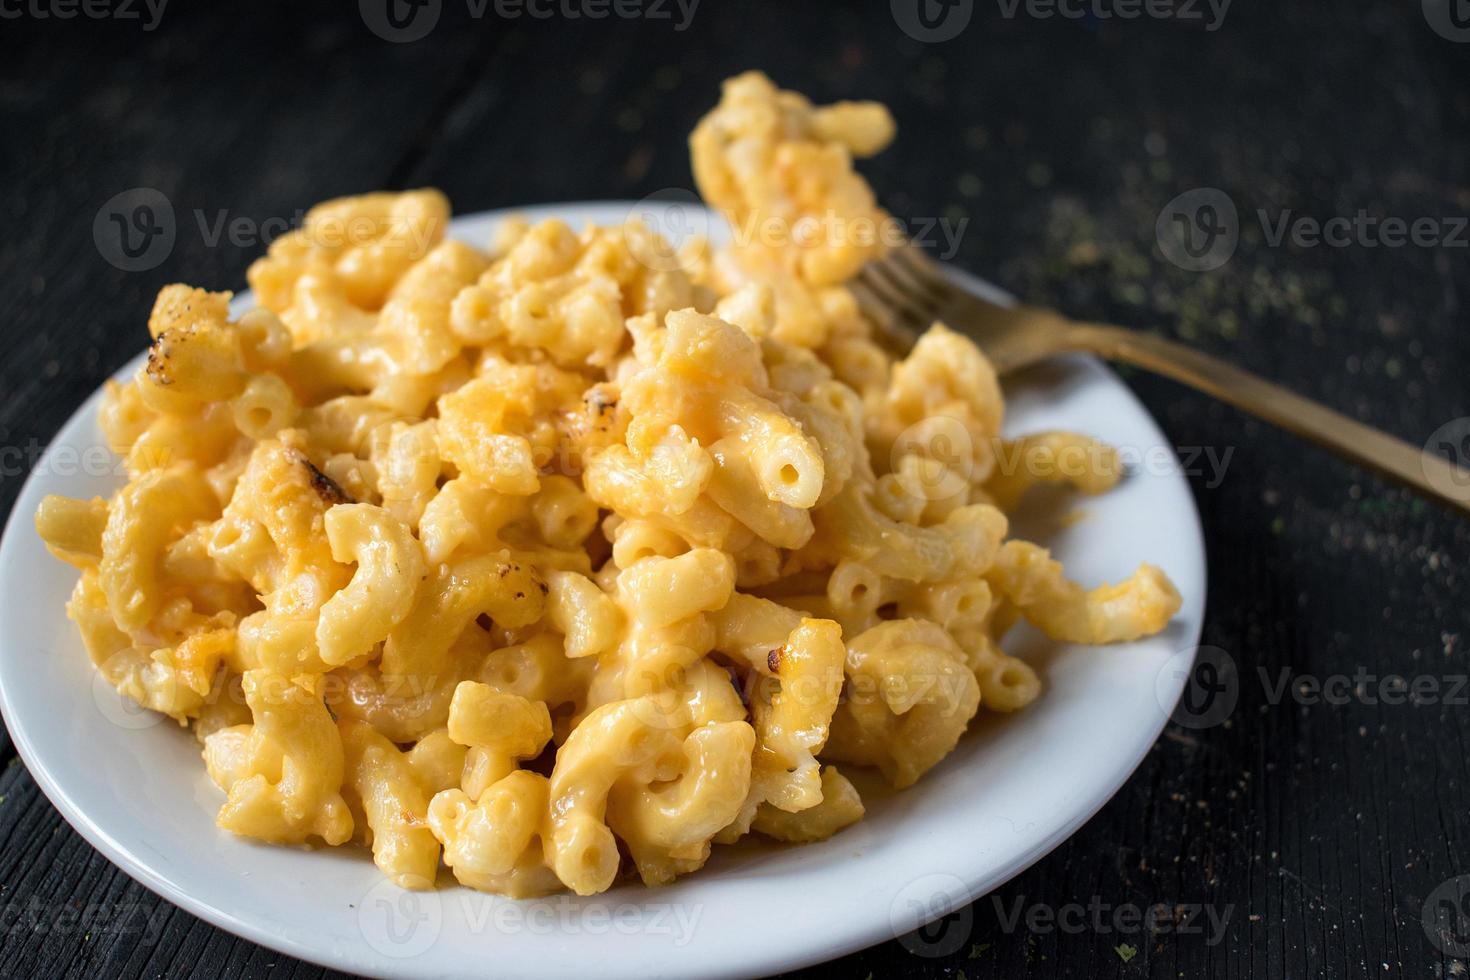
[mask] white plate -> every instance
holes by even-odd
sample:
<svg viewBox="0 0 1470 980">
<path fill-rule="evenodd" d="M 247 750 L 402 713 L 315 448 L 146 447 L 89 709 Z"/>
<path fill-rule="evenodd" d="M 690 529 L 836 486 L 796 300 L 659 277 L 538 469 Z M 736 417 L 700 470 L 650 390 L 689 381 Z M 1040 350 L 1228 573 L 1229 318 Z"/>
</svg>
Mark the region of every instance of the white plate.
<svg viewBox="0 0 1470 980">
<path fill-rule="evenodd" d="M 1065 427 L 1089 432 L 1143 456 L 1142 465 L 1110 494 L 1080 502 L 1088 517 L 1051 532 L 1046 540 L 1074 577 L 1091 584 L 1128 575 L 1142 559 L 1163 566 L 1184 595 L 1183 609 L 1163 635 L 1110 649 L 1052 645 L 1024 629 L 1012 638 L 1028 649 L 1047 687 L 1038 702 L 1013 717 L 980 719 L 953 754 L 909 791 L 871 801 L 866 819 L 823 844 L 719 849 L 707 868 L 659 891 L 625 884 L 592 899 L 561 898 L 519 903 L 452 886 L 431 894 L 405 893 L 386 883 L 365 853 L 348 848 L 308 851 L 253 844 L 217 829 L 212 821 L 222 796 L 207 778 L 192 736 L 137 709 L 99 682 L 63 607 L 77 575 L 44 551 L 31 516 L 44 494 L 107 495 L 120 481 L 97 425 L 99 396 L 94 394 L 63 428 L 19 495 L 0 550 L 0 705 L 21 756 L 49 799 L 87 840 L 147 888 L 223 929 L 293 956 L 362 974 L 416 977 L 566 975 L 577 969 L 608 977 L 715 977 L 765 974 L 819 962 L 908 932 L 992 890 L 1052 850 L 1092 816 L 1122 785 L 1157 738 L 1181 689 L 1200 632 L 1205 584 L 1203 543 L 1193 499 L 1162 433 L 1120 380 L 1094 360 L 1076 357 L 1010 393 L 1009 431 Z M 522 209 L 518 213 L 608 224 L 620 222 L 632 205 L 612 202 Z M 483 243 L 502 212 L 462 217 L 452 226 L 455 237 Z M 966 941 L 963 927 L 906 943 L 938 956 Z"/>
</svg>

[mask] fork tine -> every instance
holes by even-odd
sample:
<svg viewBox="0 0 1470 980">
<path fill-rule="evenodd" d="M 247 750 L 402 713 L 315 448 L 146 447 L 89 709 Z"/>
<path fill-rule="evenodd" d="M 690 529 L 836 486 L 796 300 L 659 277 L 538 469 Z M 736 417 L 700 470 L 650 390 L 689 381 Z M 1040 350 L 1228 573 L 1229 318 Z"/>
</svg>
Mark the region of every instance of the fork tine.
<svg viewBox="0 0 1470 980">
<path fill-rule="evenodd" d="M 915 311 L 903 304 L 901 298 L 877 281 L 864 269 L 847 285 L 866 312 L 878 314 L 875 318 L 891 329 L 915 329 L 918 321 Z"/>
<path fill-rule="evenodd" d="M 927 293 L 917 291 L 904 282 L 902 278 L 894 274 L 882 260 L 864 266 L 857 278 L 918 330 L 931 323 L 939 307 Z"/>
<path fill-rule="evenodd" d="M 877 324 L 887 329 L 892 329 L 896 318 L 895 312 L 887 303 L 872 292 L 858 277 L 847 284 L 849 290 L 853 295 L 863 313 Z"/>
<path fill-rule="evenodd" d="M 911 243 L 906 246 L 894 249 L 891 253 L 891 265 L 914 279 L 925 290 L 935 296 L 936 300 L 941 306 L 946 305 L 953 295 L 954 287 L 919 245 Z"/>
<path fill-rule="evenodd" d="M 848 283 L 848 288 L 856 300 L 861 311 L 873 322 L 875 329 L 875 339 L 897 356 L 905 356 L 916 342 L 917 331 L 908 325 L 909 321 L 900 317 L 891 306 L 860 281 L 856 279 Z"/>
<path fill-rule="evenodd" d="M 932 322 L 942 305 L 940 297 L 916 278 L 890 258 L 885 259 L 872 265 L 872 277 L 880 281 L 893 292 L 902 297 L 909 306 L 920 312 L 927 321 Z"/>
</svg>

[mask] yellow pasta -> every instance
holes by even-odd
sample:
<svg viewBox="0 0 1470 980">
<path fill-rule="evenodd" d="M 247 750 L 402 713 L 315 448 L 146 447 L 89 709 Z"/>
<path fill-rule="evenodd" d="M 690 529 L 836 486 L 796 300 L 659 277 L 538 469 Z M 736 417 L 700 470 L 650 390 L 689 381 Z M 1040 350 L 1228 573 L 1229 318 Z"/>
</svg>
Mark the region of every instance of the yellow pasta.
<svg viewBox="0 0 1470 980">
<path fill-rule="evenodd" d="M 407 527 L 384 510 L 369 504 L 340 504 L 331 508 L 324 517 L 325 530 L 335 561 L 356 563 L 358 567 L 351 581 L 322 605 L 316 629 L 317 644 L 324 662 L 336 666 L 369 654 L 412 609 L 414 594 L 426 570 L 420 546 Z"/>
<path fill-rule="evenodd" d="M 702 868 L 713 848 L 752 833 L 791 843 L 824 840 L 864 816 L 859 790 L 831 763 L 873 767 L 900 788 L 926 775 L 956 746 L 977 711 L 1016 712 L 1042 694 L 1042 677 L 1003 647 L 1008 628 L 1022 617 L 1060 641 L 1126 642 L 1164 629 L 1181 599 L 1158 568 L 1090 590 L 1070 581 L 1042 547 L 1011 538 L 1006 511 L 1038 480 L 1101 493 L 1117 479 L 1116 453 L 1082 433 L 1000 439 L 1004 407 L 993 369 L 972 343 L 938 323 L 900 360 L 881 348 L 846 283 L 889 245 L 890 221 L 851 163 L 893 139 L 894 121 L 874 102 L 819 107 L 752 72 L 734 79 L 690 140 L 697 183 L 734 226 L 732 245 L 672 247 L 639 221 L 603 228 L 506 220 L 488 244 L 448 240 L 448 201 L 431 189 L 326 201 L 249 268 L 256 307 L 231 320 L 230 295 L 175 283 L 162 289 L 149 316 L 150 362 L 129 383 L 108 385 L 99 421 L 128 478 L 110 500 L 45 499 L 35 520 L 48 549 L 81 573 L 67 608 L 100 675 L 124 695 L 191 728 L 220 795 L 219 827 L 273 843 L 367 844 L 384 875 L 403 888 L 432 888 L 445 866 L 466 887 L 523 898 L 564 889 L 589 896 L 630 874 L 653 886 Z"/>
<path fill-rule="evenodd" d="M 770 805 L 762 805 L 755 817 L 752 826 L 754 830 L 777 840 L 802 843 L 824 840 L 845 827 L 861 819 L 865 812 L 859 793 L 834 765 L 823 766 L 821 773 L 821 800 L 813 806 L 794 813 L 785 811 Z"/>
<path fill-rule="evenodd" d="M 244 675 L 244 692 L 254 720 L 242 740 L 231 739 L 229 728 L 206 739 L 206 757 L 217 740 L 224 739 L 238 755 L 228 766 L 216 766 L 231 776 L 221 787 L 229 795 L 219 814 L 217 823 L 228 831 L 277 843 L 300 843 L 317 837 L 329 844 L 340 844 L 350 837 L 355 823 L 341 794 L 345 773 L 344 751 L 338 730 L 324 704 L 313 693 L 283 676 L 264 670 L 251 670 Z"/>
<path fill-rule="evenodd" d="M 364 722 L 350 721 L 339 725 L 345 756 L 345 783 L 371 835 L 370 844 L 376 865 L 396 884 L 407 889 L 432 888 L 439 864 L 440 845 L 427 826 L 428 798 L 410 760 L 390 741 Z"/>
</svg>

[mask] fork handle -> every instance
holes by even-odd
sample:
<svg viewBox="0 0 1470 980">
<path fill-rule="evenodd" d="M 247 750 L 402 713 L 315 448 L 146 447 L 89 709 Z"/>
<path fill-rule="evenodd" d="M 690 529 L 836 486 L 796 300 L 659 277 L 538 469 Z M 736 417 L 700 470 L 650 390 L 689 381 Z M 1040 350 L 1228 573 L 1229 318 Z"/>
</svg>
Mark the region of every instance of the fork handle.
<svg viewBox="0 0 1470 980">
<path fill-rule="evenodd" d="M 1470 470 L 1459 468 L 1434 453 L 1413 446 L 1225 362 L 1164 338 L 1105 325 L 1076 324 L 1068 336 L 1068 346 L 1142 368 L 1195 388 L 1309 440 L 1463 513 L 1470 513 Z"/>
</svg>

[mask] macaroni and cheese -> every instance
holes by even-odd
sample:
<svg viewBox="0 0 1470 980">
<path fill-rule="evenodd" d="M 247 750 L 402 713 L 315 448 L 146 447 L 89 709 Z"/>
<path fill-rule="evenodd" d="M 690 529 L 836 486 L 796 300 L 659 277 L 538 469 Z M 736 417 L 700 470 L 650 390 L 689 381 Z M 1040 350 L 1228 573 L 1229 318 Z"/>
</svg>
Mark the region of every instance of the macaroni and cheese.
<svg viewBox="0 0 1470 980">
<path fill-rule="evenodd" d="M 51 552 L 81 572 L 68 609 L 99 672 L 123 694 L 193 730 L 220 795 L 219 827 L 273 843 L 361 844 L 397 885 L 430 888 L 445 868 L 465 886 L 514 896 L 606 890 L 626 871 L 654 886 L 702 867 L 713 848 L 753 833 L 792 843 L 825 839 L 864 816 L 849 767 L 873 767 L 898 788 L 914 784 L 953 750 L 977 711 L 1015 712 L 1040 695 L 1041 679 L 1001 641 L 1021 618 L 1062 642 L 1122 642 L 1161 630 L 1181 602 L 1166 576 L 1146 564 L 1121 583 L 1083 589 L 1038 545 L 1009 538 L 1006 508 L 1056 468 L 1029 465 L 1089 438 L 1060 432 L 1003 442 L 1001 389 L 982 351 L 940 323 L 900 357 L 880 343 L 845 284 L 887 244 L 854 230 L 888 222 L 851 160 L 880 150 L 895 133 L 886 109 L 870 102 L 817 107 L 753 72 L 731 80 L 690 141 L 703 196 L 738 230 L 730 247 L 672 249 L 643 224 L 575 229 L 560 221 L 509 221 L 481 245 L 446 239 L 450 205 L 436 190 L 370 194 L 320 204 L 248 271 L 256 307 L 232 320 L 229 294 L 168 285 L 153 305 L 148 362 L 129 383 L 109 385 L 100 421 L 129 478 L 110 500 L 45 499 L 35 521 Z M 1085 493 L 1108 489 L 1115 467 L 1067 478 Z"/>
</svg>

